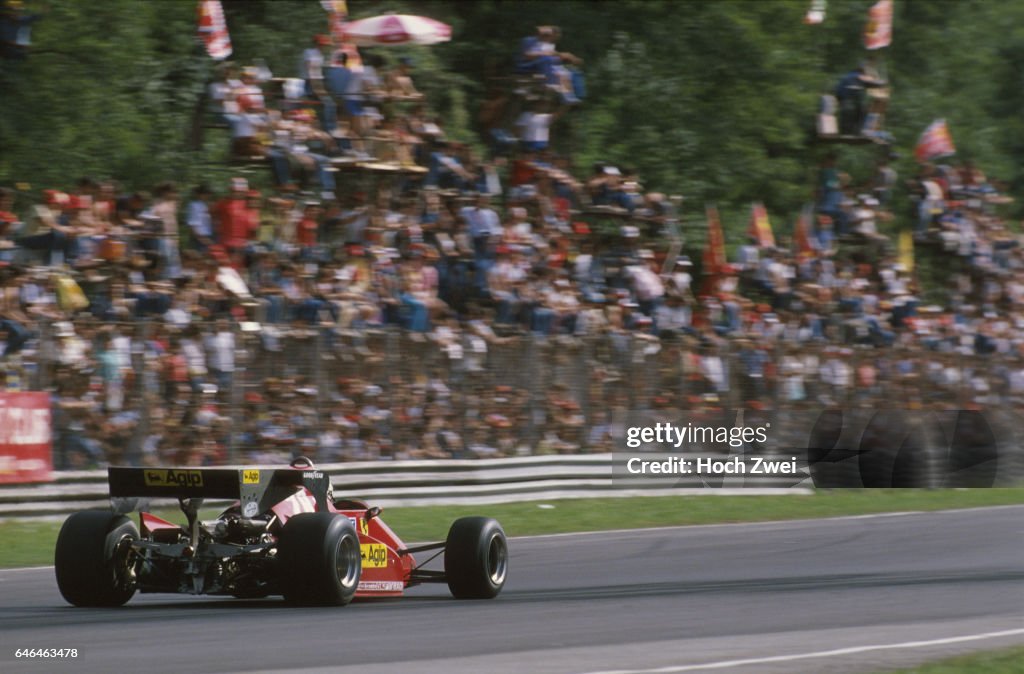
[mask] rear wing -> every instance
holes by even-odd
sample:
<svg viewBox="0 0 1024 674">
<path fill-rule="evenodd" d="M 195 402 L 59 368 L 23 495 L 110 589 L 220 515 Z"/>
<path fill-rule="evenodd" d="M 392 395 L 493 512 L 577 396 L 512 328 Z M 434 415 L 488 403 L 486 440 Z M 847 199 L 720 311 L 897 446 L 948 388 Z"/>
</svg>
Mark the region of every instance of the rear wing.
<svg viewBox="0 0 1024 674">
<path fill-rule="evenodd" d="M 143 497 L 162 497 L 182 499 L 228 499 L 240 501 L 243 516 L 250 517 L 269 511 L 271 507 L 295 493 L 297 487 L 304 486 L 314 495 L 318 510 L 326 510 L 330 478 L 324 471 L 287 468 L 195 468 L 185 467 L 157 468 L 109 467 L 108 474 L 110 496 L 117 510 L 124 510 L 128 500 Z"/>
</svg>

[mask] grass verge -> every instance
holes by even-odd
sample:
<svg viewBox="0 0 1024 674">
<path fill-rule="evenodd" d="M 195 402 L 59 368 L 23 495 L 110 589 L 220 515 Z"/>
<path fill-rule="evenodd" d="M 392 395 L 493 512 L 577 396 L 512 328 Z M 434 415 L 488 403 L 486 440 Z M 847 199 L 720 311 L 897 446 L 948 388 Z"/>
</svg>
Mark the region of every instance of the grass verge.
<svg viewBox="0 0 1024 674">
<path fill-rule="evenodd" d="M 1019 674 L 1024 671 L 1024 646 L 956 657 L 922 665 L 911 669 L 885 670 L 884 674 Z"/>
<path fill-rule="evenodd" d="M 431 506 L 415 508 L 389 508 L 384 515 L 385 521 L 406 541 L 443 540 L 452 519 L 466 515 L 482 515 L 499 518 L 509 536 L 657 526 L 769 521 L 908 511 L 928 511 L 1014 504 L 1024 504 L 1024 488 L 1009 489 L 939 490 L 847 490 L 819 492 L 802 496 L 690 496 L 578 499 L 471 506 Z M 5 568 L 52 564 L 54 545 L 61 523 L 57 521 L 12 520 L 0 522 L 0 568 Z M 179 512 L 174 517 L 160 513 L 175 522 L 185 522 Z"/>
</svg>

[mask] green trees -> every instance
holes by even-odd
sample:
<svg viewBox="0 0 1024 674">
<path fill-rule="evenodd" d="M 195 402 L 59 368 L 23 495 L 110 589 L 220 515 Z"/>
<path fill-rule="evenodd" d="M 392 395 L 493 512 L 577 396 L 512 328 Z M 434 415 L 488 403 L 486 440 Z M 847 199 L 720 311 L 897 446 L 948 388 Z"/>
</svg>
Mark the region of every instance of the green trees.
<svg viewBox="0 0 1024 674">
<path fill-rule="evenodd" d="M 474 116 L 490 76 L 508 73 L 519 40 L 542 22 L 563 27 L 562 47 L 584 58 L 590 97 L 563 121 L 557 141 L 572 153 L 581 171 L 598 158 L 638 167 L 647 188 L 685 194 L 698 212 L 704 199 L 718 201 L 728 230 L 742 226 L 750 200 L 763 200 L 774 217 L 794 215 L 811 194 L 815 150 L 808 144 L 818 97 L 863 57 L 860 38 L 870 0 L 831 1 L 824 25 L 806 26 L 801 22 L 808 0 L 718 1 L 521 2 L 433 0 L 425 2 L 352 2 L 349 8 L 357 17 L 393 10 L 431 15 L 454 25 L 454 41 L 437 47 L 387 51 L 385 57 L 411 52 L 417 60 L 417 81 L 458 139 L 474 139 Z M 195 43 L 195 3 L 190 0 L 106 0 L 101 3 L 53 3 L 34 30 L 34 53 L 22 63 L 0 62 L 0 183 L 29 182 L 35 187 L 65 186 L 82 174 L 116 177 L 130 186 L 146 187 L 159 179 L 194 180 L 226 156 L 219 136 L 194 150 L 192 134 L 195 113 L 214 64 Z M 911 152 L 919 132 L 936 117 L 946 117 L 961 155 L 973 158 L 989 175 L 1006 180 L 1022 202 L 1024 184 L 1024 4 L 995 1 L 895 0 L 894 42 L 885 59 L 893 90 L 887 127 L 896 136 L 902 176 L 913 172 Z M 276 74 L 291 75 L 310 36 L 327 28 L 323 11 L 314 0 L 279 2 L 225 0 L 224 5 L 238 63 L 264 58 Z"/>
</svg>

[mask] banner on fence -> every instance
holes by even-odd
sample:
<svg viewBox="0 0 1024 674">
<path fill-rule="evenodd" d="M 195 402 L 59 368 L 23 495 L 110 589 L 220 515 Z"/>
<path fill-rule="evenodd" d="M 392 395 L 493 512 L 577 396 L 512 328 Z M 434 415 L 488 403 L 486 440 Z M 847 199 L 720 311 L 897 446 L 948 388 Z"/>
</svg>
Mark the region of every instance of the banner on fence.
<svg viewBox="0 0 1024 674">
<path fill-rule="evenodd" d="M 53 480 L 53 471 L 50 404 L 49 395 L 43 392 L 10 392 L 0 394 L 0 483 L 24 483 Z"/>
</svg>

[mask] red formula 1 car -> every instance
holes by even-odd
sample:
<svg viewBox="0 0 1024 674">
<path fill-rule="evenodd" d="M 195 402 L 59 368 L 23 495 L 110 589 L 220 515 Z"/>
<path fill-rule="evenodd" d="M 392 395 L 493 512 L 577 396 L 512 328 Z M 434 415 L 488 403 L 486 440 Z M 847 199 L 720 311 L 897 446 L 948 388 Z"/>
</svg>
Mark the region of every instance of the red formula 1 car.
<svg viewBox="0 0 1024 674">
<path fill-rule="evenodd" d="M 138 591 L 232 596 L 249 599 L 281 594 L 288 602 L 303 605 L 347 605 L 353 598 L 401 596 L 406 588 L 426 582 L 445 582 L 457 598 L 494 598 L 505 584 L 508 567 L 507 539 L 498 521 L 481 517 L 460 518 L 452 524 L 445 542 L 407 547 L 380 518 L 380 509 L 355 500 L 334 499 L 329 476 L 302 458 L 287 468 L 108 468 L 112 509 L 75 512 L 65 521 L 56 543 L 55 568 L 58 587 L 65 600 L 76 606 L 121 606 Z M 183 527 L 148 513 L 143 500 L 154 497 L 177 497 L 188 524 Z M 197 515 L 204 499 L 236 499 L 236 503 L 212 520 L 202 521 Z M 443 570 L 424 570 L 412 555 L 433 552 L 427 562 L 443 553 Z M 124 513 L 140 510 L 138 527 Z"/>
</svg>

